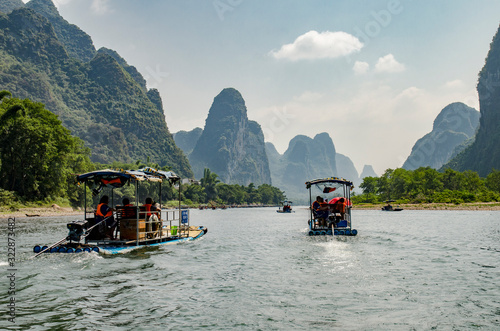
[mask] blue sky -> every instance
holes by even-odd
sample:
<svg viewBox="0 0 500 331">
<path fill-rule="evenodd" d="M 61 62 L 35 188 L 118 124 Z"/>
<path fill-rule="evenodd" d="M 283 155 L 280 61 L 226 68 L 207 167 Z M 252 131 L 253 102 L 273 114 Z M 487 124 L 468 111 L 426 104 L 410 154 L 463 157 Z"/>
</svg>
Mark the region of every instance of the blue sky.
<svg viewBox="0 0 500 331">
<path fill-rule="evenodd" d="M 213 99 L 223 88 L 232 87 L 240 91 L 246 102 L 249 118 L 258 122 L 262 127 L 267 141 L 272 142 L 282 154 L 291 138 L 298 134 L 314 137 L 318 132 L 329 132 L 338 152 L 350 157 L 359 171 L 367 164 L 371 164 L 379 175 L 387 168 L 399 168 L 408 156 L 414 143 L 431 130 L 433 121 L 442 108 L 452 102 L 461 101 L 479 110 L 475 87 L 492 39 L 500 24 L 500 1 L 437 0 L 433 1 L 399 0 L 348 1 L 240 0 L 177 0 L 56 0 L 56 4 L 62 16 L 88 33 L 98 48 L 104 46 L 115 50 L 146 77 L 149 87 L 158 88 L 163 100 L 167 123 L 171 133 L 203 126 Z"/>
</svg>

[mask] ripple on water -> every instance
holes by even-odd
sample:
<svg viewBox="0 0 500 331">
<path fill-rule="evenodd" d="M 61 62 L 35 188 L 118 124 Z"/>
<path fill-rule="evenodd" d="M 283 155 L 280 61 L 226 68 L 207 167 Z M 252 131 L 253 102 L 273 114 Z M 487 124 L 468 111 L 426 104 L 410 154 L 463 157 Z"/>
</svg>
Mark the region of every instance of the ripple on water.
<svg viewBox="0 0 500 331">
<path fill-rule="evenodd" d="M 498 254 L 500 248 L 499 213 L 483 212 L 405 211 L 398 213 L 354 210 L 353 225 L 358 231 L 357 237 L 311 237 L 307 235 L 307 209 L 296 208 L 296 213 L 286 215 L 277 213 L 271 207 L 220 211 L 191 211 L 191 222 L 209 227 L 209 233 L 199 241 L 177 245 L 142 249 L 115 256 L 101 256 L 97 254 L 47 254 L 31 260 L 33 245 L 56 242 L 66 235 L 65 218 L 39 220 L 36 227 L 28 220 L 19 220 L 18 271 L 16 298 L 19 303 L 17 328 L 36 330 L 61 329 L 165 329 L 253 330 L 334 329 L 346 330 L 437 329 L 500 329 Z M 0 262 L 3 267 L 0 276 L 5 280 L 6 262 Z M 6 305 L 8 298 L 4 296 L 0 299 L 0 305 Z"/>
</svg>

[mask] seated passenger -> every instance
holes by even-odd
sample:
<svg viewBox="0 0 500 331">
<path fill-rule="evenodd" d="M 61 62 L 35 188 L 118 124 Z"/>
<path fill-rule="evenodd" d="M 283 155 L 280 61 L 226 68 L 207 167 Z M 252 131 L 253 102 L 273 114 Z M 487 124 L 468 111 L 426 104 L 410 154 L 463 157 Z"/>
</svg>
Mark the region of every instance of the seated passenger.
<svg viewBox="0 0 500 331">
<path fill-rule="evenodd" d="M 109 196 L 105 195 L 101 197 L 100 202 L 97 207 L 95 215 L 96 223 L 104 221 L 105 226 L 105 230 L 100 233 L 109 239 L 114 239 L 113 233 L 115 228 L 116 228 L 117 222 L 113 216 L 114 209 L 108 206 L 109 200 Z"/>
<path fill-rule="evenodd" d="M 129 199 L 128 198 L 124 198 L 122 201 L 123 207 L 122 218 L 135 218 L 136 216 L 136 211 L 134 205 L 130 203 Z"/>
<path fill-rule="evenodd" d="M 313 203 L 311 207 L 312 207 L 314 216 L 319 220 L 319 226 L 326 226 L 326 220 L 328 217 L 329 213 L 329 209 L 328 204 L 325 203 L 323 198 L 321 196 L 317 196 L 316 200 Z"/>
</svg>

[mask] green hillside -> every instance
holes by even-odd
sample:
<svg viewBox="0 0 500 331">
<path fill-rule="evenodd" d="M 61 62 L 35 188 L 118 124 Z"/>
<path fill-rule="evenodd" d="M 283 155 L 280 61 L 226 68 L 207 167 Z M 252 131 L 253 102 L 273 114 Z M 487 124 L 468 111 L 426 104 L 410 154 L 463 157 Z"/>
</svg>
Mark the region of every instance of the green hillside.
<svg viewBox="0 0 500 331">
<path fill-rule="evenodd" d="M 121 162 L 133 162 L 147 159 L 162 166 L 168 166 L 185 177 L 192 177 L 193 174 L 186 156 L 176 145 L 167 127 L 159 93 L 155 90 L 147 90 L 144 79 L 134 67 L 130 66 L 114 51 L 107 49 L 101 49 L 89 60 L 93 46 L 89 47 L 84 33 L 75 26 L 68 23 L 61 18 L 50 0 L 37 0 L 32 7 L 44 9 L 44 16 L 26 7 L 14 10 L 9 14 L 0 13 L 0 90 L 7 90 L 20 99 L 29 98 L 34 101 L 44 103 L 47 109 L 58 115 L 63 124 L 74 135 L 81 138 L 92 151 L 91 161 L 104 163 Z M 55 26 L 45 16 L 48 10 L 51 14 L 51 21 L 56 20 L 60 26 Z M 87 51 L 78 55 L 79 43 L 86 46 Z M 71 44 L 72 36 L 79 35 L 78 44 Z M 62 37 L 66 32 L 70 34 L 66 40 Z"/>
</svg>

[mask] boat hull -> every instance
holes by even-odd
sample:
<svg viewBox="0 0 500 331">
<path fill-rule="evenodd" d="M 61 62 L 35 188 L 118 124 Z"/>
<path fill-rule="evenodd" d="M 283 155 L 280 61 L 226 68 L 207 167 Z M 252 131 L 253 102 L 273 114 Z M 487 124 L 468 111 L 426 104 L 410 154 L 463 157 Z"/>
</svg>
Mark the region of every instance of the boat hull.
<svg viewBox="0 0 500 331">
<path fill-rule="evenodd" d="M 329 229 L 323 229 L 309 230 L 308 235 L 311 236 L 327 236 L 325 235 L 333 236 L 331 235 L 338 236 L 356 236 L 357 234 L 357 230 L 355 229 L 351 229 L 347 228 L 343 229 L 337 229 L 339 228 L 333 230 Z"/>
<path fill-rule="evenodd" d="M 134 250 L 146 247 L 153 247 L 163 245 L 177 244 L 183 242 L 192 241 L 200 238 L 207 233 L 208 229 L 201 226 L 196 230 L 189 230 L 189 234 L 186 236 L 174 236 L 159 238 L 154 240 L 140 241 L 137 243 L 136 241 L 126 244 L 123 243 L 117 244 L 112 241 L 104 243 L 88 243 L 86 244 L 70 243 L 63 244 L 52 248 L 45 253 L 71 253 L 90 252 L 94 252 L 106 255 L 110 255 L 127 253 Z M 33 249 L 36 254 L 43 250 L 45 246 L 41 247 L 38 245 Z"/>
</svg>

